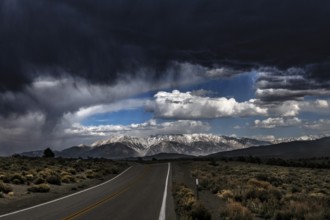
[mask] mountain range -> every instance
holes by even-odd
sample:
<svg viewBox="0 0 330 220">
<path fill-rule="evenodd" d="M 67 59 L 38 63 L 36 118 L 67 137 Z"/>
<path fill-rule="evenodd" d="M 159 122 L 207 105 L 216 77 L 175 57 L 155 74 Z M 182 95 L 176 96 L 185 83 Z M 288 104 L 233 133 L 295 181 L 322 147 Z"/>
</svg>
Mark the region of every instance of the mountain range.
<svg viewBox="0 0 330 220">
<path fill-rule="evenodd" d="M 312 140 L 300 140 L 289 142 L 285 142 L 266 146 L 258 147 L 252 147 L 244 149 L 232 150 L 234 151 L 221 152 L 209 155 L 208 157 L 218 158 L 216 157 L 231 157 L 248 156 L 252 156 L 265 158 L 270 157 L 286 159 L 297 158 L 302 158 L 325 157 L 330 157 L 330 137 L 325 137 L 320 139 Z"/>
<path fill-rule="evenodd" d="M 151 158 L 155 155 L 162 155 L 162 159 L 169 155 L 178 157 L 178 155 L 189 156 L 203 156 L 210 155 L 218 157 L 227 156 L 239 156 L 243 155 L 286 157 L 298 155 L 300 151 L 302 155 L 321 156 L 325 151 L 329 151 L 324 144 L 329 142 L 320 142 L 315 136 L 284 139 L 277 139 L 272 142 L 259 140 L 250 138 L 241 138 L 225 136 L 219 136 L 207 134 L 182 134 L 178 135 L 158 135 L 150 136 L 145 138 L 129 136 L 114 136 L 107 139 L 97 141 L 89 146 L 81 145 L 68 148 L 61 151 L 53 151 L 57 157 L 72 158 L 89 158 L 87 157 L 100 158 L 117 159 L 143 157 Z M 43 150 L 22 153 L 21 155 L 34 157 L 43 155 Z M 324 148 L 319 149 L 319 145 Z M 328 140 L 327 138 L 323 139 Z"/>
<path fill-rule="evenodd" d="M 90 146 L 81 145 L 68 148 L 61 151 L 55 151 L 55 155 L 59 157 L 67 157 L 76 158 L 80 157 L 84 158 L 91 157 L 100 157 L 112 159 L 117 159 L 135 157 L 141 157 L 150 156 L 163 153 L 174 154 L 180 154 L 197 156 L 201 156 L 219 152 L 245 148 L 253 146 L 267 145 L 271 144 L 270 142 L 247 138 L 241 138 L 225 136 L 219 136 L 207 134 L 182 134 L 178 135 L 155 135 L 144 138 L 129 136 L 114 136 L 104 140 L 100 140 L 94 143 Z M 34 151 L 30 152 L 21 153 L 25 156 L 41 156 L 44 151 Z"/>
</svg>

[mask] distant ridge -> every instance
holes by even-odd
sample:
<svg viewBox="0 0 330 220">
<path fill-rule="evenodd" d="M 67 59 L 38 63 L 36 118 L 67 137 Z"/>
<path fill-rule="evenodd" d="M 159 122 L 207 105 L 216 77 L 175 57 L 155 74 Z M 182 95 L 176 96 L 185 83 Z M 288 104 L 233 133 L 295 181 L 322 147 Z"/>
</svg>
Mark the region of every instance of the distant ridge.
<svg viewBox="0 0 330 220">
<path fill-rule="evenodd" d="M 136 157 L 141 157 L 157 155 L 163 153 L 170 157 L 174 155 L 187 155 L 200 156 L 218 152 L 244 148 L 252 146 L 265 145 L 270 144 L 270 142 L 247 138 L 240 138 L 224 136 L 219 136 L 207 134 L 178 134 L 174 135 L 156 135 L 144 138 L 133 137 L 131 136 L 115 136 L 105 140 L 101 140 L 94 143 L 90 146 L 83 145 L 71 147 L 61 151 L 56 152 L 57 157 L 75 158 L 82 157 L 82 158 L 93 157 L 97 158 L 100 157 L 112 159 L 118 159 Z M 35 151 L 33 152 L 28 152 L 22 153 L 22 155 L 29 156 L 41 156 L 43 151 Z"/>
<path fill-rule="evenodd" d="M 264 141 L 248 138 L 242 138 L 204 134 L 181 134 L 179 135 L 156 135 L 144 138 L 128 136 L 116 136 L 105 140 L 101 140 L 96 142 L 90 146 L 81 145 L 72 147 L 59 151 L 54 152 L 56 157 L 73 158 L 86 158 L 90 157 L 95 158 L 122 159 L 126 158 L 147 157 L 154 157 L 154 155 L 159 155 L 163 157 L 173 158 L 179 155 L 199 156 L 226 157 L 247 156 L 272 157 L 290 158 L 297 157 L 311 157 L 330 156 L 330 137 L 313 140 L 316 138 L 312 136 L 309 140 L 305 138 L 300 141 L 292 138 L 293 141 L 271 145 L 271 142 Z M 25 152 L 20 155 L 35 157 L 43 156 L 43 150 L 37 151 Z"/>
<path fill-rule="evenodd" d="M 291 158 L 302 158 L 323 157 L 330 156 L 330 137 L 327 137 L 315 140 L 301 141 L 295 141 L 265 146 L 253 147 L 224 152 L 217 153 L 208 155 L 207 157 L 234 157 L 245 156 L 268 157 L 272 157 L 288 159 Z"/>
</svg>

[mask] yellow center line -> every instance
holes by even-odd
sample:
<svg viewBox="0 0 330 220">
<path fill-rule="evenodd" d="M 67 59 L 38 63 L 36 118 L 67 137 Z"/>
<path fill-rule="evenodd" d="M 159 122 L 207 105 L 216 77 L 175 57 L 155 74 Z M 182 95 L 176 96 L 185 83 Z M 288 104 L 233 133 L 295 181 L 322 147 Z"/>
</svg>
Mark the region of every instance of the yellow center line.
<svg viewBox="0 0 330 220">
<path fill-rule="evenodd" d="M 83 215 L 87 213 L 96 207 L 108 201 L 125 192 L 131 187 L 145 177 L 150 168 L 149 166 L 144 168 L 144 172 L 137 178 L 134 180 L 130 182 L 125 186 L 111 194 L 104 198 L 82 209 L 62 219 L 63 220 L 71 220 Z"/>
</svg>

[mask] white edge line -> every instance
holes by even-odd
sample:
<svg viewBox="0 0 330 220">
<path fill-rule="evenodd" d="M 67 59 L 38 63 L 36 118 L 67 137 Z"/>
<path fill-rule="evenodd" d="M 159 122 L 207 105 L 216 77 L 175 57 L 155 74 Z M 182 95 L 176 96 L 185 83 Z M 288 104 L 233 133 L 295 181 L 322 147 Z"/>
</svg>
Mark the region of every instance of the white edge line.
<svg viewBox="0 0 330 220">
<path fill-rule="evenodd" d="M 167 190 L 168 186 L 168 182 L 170 170 L 170 163 L 168 163 L 168 170 L 166 179 L 164 192 L 163 197 L 162 204 L 159 216 L 159 220 L 165 220 L 166 214 L 165 216 L 166 206 Z"/>
<path fill-rule="evenodd" d="M 52 203 L 68 198 L 82 193 L 96 188 L 106 184 L 114 180 L 119 177 L 133 167 L 130 167 L 128 168 L 118 175 L 107 181 L 100 184 L 83 190 L 66 196 L 56 199 L 40 204 L 30 207 L 16 211 L 9 213 L 1 215 L 0 214 L 0 218 L 8 216 L 22 212 L 29 210 L 46 205 Z"/>
</svg>

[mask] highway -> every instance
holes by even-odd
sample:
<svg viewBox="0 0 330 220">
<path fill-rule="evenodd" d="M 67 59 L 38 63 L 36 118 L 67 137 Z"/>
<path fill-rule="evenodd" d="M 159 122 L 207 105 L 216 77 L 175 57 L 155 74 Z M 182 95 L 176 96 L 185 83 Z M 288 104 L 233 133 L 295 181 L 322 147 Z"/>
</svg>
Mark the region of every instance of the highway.
<svg viewBox="0 0 330 220">
<path fill-rule="evenodd" d="M 171 192 L 171 171 L 169 163 L 158 163 L 160 164 L 138 165 L 129 168 L 109 181 L 94 187 L 45 203 L 36 206 L 0 216 L 0 219 L 17 220 L 23 219 L 32 220 L 38 219 L 55 220 L 90 219 L 133 220 L 170 220 L 175 219 L 174 207 Z"/>
</svg>

